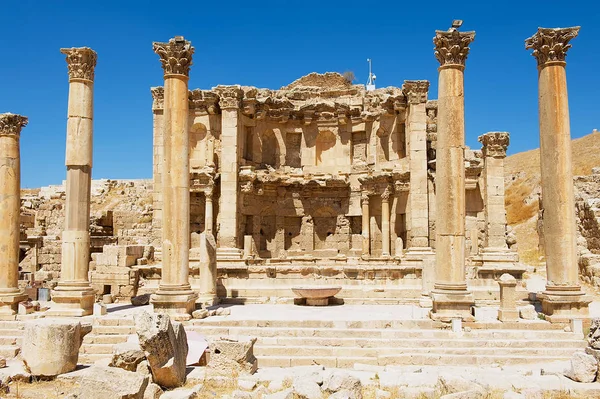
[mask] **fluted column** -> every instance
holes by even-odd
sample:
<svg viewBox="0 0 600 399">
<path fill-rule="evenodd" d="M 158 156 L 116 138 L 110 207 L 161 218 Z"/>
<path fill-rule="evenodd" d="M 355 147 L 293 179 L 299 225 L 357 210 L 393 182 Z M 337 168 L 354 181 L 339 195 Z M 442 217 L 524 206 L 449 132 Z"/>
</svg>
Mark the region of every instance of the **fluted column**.
<svg viewBox="0 0 600 399">
<path fill-rule="evenodd" d="M 543 227 L 547 273 L 546 291 L 538 297 L 542 300 L 542 309 L 550 322 L 564 322 L 574 317 L 586 317 L 591 299 L 584 294 L 579 283 L 576 240 L 576 232 L 570 127 L 565 62 L 567 50 L 571 47 L 570 40 L 578 35 L 579 27 L 553 29 L 539 28 L 536 34 L 526 40 L 526 49 L 533 49 L 533 55 L 537 60 L 538 70 L 541 179 L 543 202 Z"/>
<path fill-rule="evenodd" d="M 435 55 L 440 64 L 439 70 L 438 99 L 438 128 L 436 158 L 436 257 L 434 290 L 432 292 L 433 306 L 431 317 L 437 320 L 448 320 L 453 318 L 472 319 L 471 310 L 474 302 L 472 293 L 467 291 L 465 272 L 465 179 L 464 156 L 465 138 L 463 73 L 470 43 L 474 40 L 475 32 L 459 32 L 455 27 L 447 31 L 437 31 L 434 39 Z"/>
<path fill-rule="evenodd" d="M 369 197 L 368 193 L 363 192 L 361 196 L 362 214 L 362 234 L 363 238 L 362 253 L 363 256 L 370 256 L 370 225 L 369 202 Z"/>
<path fill-rule="evenodd" d="M 382 229 L 382 257 L 390 257 L 390 205 L 389 201 L 390 199 L 391 191 L 390 187 L 386 187 L 381 195 L 382 205 L 381 209 L 382 215 L 381 223 Z"/>
<path fill-rule="evenodd" d="M 90 251 L 89 220 L 90 212 L 90 196 L 93 142 L 93 98 L 94 72 L 97 60 L 97 53 L 88 47 L 61 49 L 61 53 L 65 54 L 69 73 L 69 89 L 66 156 L 67 177 L 66 182 L 66 198 L 64 228 L 62 234 L 61 273 L 59 282 L 52 294 L 53 304 L 48 312 L 49 315 L 68 316 L 83 316 L 91 314 L 95 295 L 88 278 Z"/>
<path fill-rule="evenodd" d="M 28 119 L 20 115 L 6 113 L 0 115 L 0 319 L 13 319 L 17 309 L 18 303 L 27 299 L 27 295 L 18 287 L 19 265 L 20 217 L 20 149 L 19 145 L 21 129 L 28 124 Z"/>
<path fill-rule="evenodd" d="M 165 43 L 153 42 L 153 51 L 159 55 L 164 72 L 163 149 L 162 178 L 163 213 L 162 228 L 162 273 L 159 288 L 151 299 L 156 312 L 168 313 L 176 319 L 183 320 L 191 318 L 191 313 L 194 309 L 197 296 L 191 289 L 189 278 L 190 214 L 189 159 L 189 124 L 188 81 L 194 47 L 180 35 Z"/>
<path fill-rule="evenodd" d="M 407 98 L 408 106 L 406 125 L 406 132 L 408 139 L 408 154 L 410 166 L 410 189 L 408 197 L 409 209 L 407 213 L 408 230 L 407 256 L 413 256 L 433 255 L 429 242 L 429 213 L 427 155 L 427 114 L 426 107 L 429 82 L 425 80 L 407 81 L 403 84 L 403 92 Z"/>
</svg>

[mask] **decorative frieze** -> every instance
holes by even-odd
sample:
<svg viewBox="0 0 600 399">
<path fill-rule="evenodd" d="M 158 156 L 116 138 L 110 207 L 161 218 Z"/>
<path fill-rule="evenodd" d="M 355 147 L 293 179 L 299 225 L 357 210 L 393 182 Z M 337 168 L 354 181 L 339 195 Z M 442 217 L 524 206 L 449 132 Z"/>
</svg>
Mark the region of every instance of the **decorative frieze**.
<svg viewBox="0 0 600 399">
<path fill-rule="evenodd" d="M 194 47 L 191 46 L 191 42 L 185 40 L 183 36 L 177 36 L 169 40 L 169 42 L 153 42 L 153 51 L 159 55 L 160 59 L 165 75 L 180 75 L 189 76 L 189 71 L 192 64 L 192 56 L 194 52 Z"/>
<path fill-rule="evenodd" d="M 459 32 L 456 28 L 452 28 L 447 31 L 436 31 L 436 34 L 433 40 L 434 46 L 434 53 L 441 66 L 450 65 L 460 65 L 464 66 L 470 49 L 469 46 L 473 41 L 475 37 L 475 31 L 465 32 Z"/>
<path fill-rule="evenodd" d="M 483 144 L 482 150 L 484 157 L 506 157 L 506 151 L 508 147 L 509 143 L 509 133 L 505 132 L 492 132 L 484 134 L 478 137 L 478 141 Z"/>
<path fill-rule="evenodd" d="M 66 59 L 68 66 L 69 80 L 78 79 L 93 81 L 95 68 L 97 61 L 97 53 L 93 50 L 87 47 L 81 47 L 77 48 L 64 48 L 60 49 L 61 53 L 66 55 Z"/>
<path fill-rule="evenodd" d="M 538 31 L 531 37 L 525 40 L 525 49 L 534 49 L 532 54 L 537 60 L 538 66 L 541 67 L 550 62 L 565 62 L 566 54 L 571 47 L 570 41 L 579 34 L 580 26 L 565 28 L 538 28 Z"/>
<path fill-rule="evenodd" d="M 21 129 L 28 124 L 28 118 L 24 116 L 19 115 L 10 113 L 0 114 L 0 135 L 20 135 Z"/>
</svg>

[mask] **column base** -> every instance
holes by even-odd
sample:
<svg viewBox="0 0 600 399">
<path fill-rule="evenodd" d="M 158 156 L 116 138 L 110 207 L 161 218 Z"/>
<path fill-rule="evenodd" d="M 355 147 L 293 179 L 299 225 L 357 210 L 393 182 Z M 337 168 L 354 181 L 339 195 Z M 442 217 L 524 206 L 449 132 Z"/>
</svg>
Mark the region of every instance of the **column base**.
<svg viewBox="0 0 600 399">
<path fill-rule="evenodd" d="M 237 248 L 217 248 L 216 253 L 217 260 L 223 260 L 234 259 L 239 260 L 237 259 L 242 259 L 242 250 L 241 250 Z"/>
<path fill-rule="evenodd" d="M 542 305 L 542 312 L 546 315 L 545 319 L 552 323 L 567 323 L 574 319 L 585 319 L 589 318 L 589 305 L 592 301 L 591 297 L 587 295 L 577 287 L 576 291 L 567 290 L 563 291 L 548 289 L 537 296 Z"/>
<path fill-rule="evenodd" d="M 154 312 L 168 314 L 174 321 L 186 321 L 191 319 L 191 314 L 195 309 L 196 305 L 195 305 L 198 295 L 188 287 L 182 286 L 180 291 L 172 288 L 165 290 L 161 288 L 154 294 L 151 297 L 151 302 L 154 307 Z"/>
<path fill-rule="evenodd" d="M 468 291 L 455 291 L 436 289 L 432 291 L 431 295 L 433 302 L 433 307 L 430 313 L 431 320 L 449 322 L 453 319 L 459 318 L 464 321 L 474 321 L 474 317 L 472 313 L 472 308 L 475 303 L 474 298 L 472 293 Z"/>
<path fill-rule="evenodd" d="M 80 287 L 61 286 L 60 282 L 56 289 L 52 291 L 52 303 L 49 310 L 45 312 L 45 316 L 68 317 L 79 317 L 91 315 L 93 314 L 93 305 L 95 301 L 95 292 L 89 285 L 89 283 Z"/>
<path fill-rule="evenodd" d="M 519 313 L 518 309 L 499 309 L 498 312 L 498 320 L 502 322 L 514 322 L 519 321 Z"/>
<path fill-rule="evenodd" d="M 211 294 L 198 294 L 198 296 L 196 300 L 195 301 L 196 304 L 200 304 L 203 308 L 209 308 L 207 307 L 218 305 L 220 302 L 220 298 L 215 295 Z"/>
<path fill-rule="evenodd" d="M 17 313 L 18 305 L 19 303 L 28 299 L 28 295 L 18 289 L 14 292 L 8 293 L 0 293 L 0 320 L 14 320 Z"/>
</svg>

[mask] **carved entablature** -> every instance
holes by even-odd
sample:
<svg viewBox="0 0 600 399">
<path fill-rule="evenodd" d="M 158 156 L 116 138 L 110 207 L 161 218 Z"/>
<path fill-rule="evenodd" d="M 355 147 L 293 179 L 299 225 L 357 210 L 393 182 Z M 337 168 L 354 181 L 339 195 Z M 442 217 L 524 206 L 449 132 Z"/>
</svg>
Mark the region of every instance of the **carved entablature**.
<svg viewBox="0 0 600 399">
<path fill-rule="evenodd" d="M 566 53 L 571 47 L 570 41 L 579 34 L 580 26 L 565 28 L 538 28 L 538 31 L 531 37 L 525 40 L 525 49 L 533 49 L 532 55 L 537 59 L 538 67 L 542 67 L 548 63 L 555 62 L 565 63 Z"/>
<path fill-rule="evenodd" d="M 441 66 L 450 65 L 459 65 L 464 66 L 470 49 L 469 46 L 473 41 L 475 36 L 475 31 L 465 32 L 459 32 L 456 28 L 452 28 L 447 31 L 436 31 L 436 35 L 433 39 L 434 47 L 434 53 Z"/>
<path fill-rule="evenodd" d="M 64 48 L 60 49 L 61 53 L 66 55 L 66 59 L 68 66 L 69 80 L 83 80 L 94 81 L 94 73 L 97 60 L 97 53 L 93 50 L 87 47 L 81 47 L 77 48 Z"/>
<path fill-rule="evenodd" d="M 465 190 L 474 190 L 477 186 L 478 181 L 480 176 L 483 169 L 483 162 L 482 155 L 481 151 L 475 150 L 471 150 L 468 146 L 465 150 Z"/>
<path fill-rule="evenodd" d="M 214 167 L 206 167 L 198 171 L 190 172 L 190 192 L 199 192 L 204 193 L 208 198 L 210 195 L 211 199 L 214 192 L 215 183 L 219 178 L 219 174 L 215 172 Z"/>
<path fill-rule="evenodd" d="M 347 175 L 341 174 L 337 175 L 327 174 L 292 174 L 280 172 L 276 170 L 255 170 L 254 167 L 249 166 L 241 168 L 238 178 L 240 191 L 245 194 L 277 196 L 283 196 L 282 189 L 286 187 L 306 197 L 314 197 L 313 192 L 316 190 L 324 190 L 328 192 L 332 189 L 341 189 L 346 194 L 349 186 L 349 179 Z"/>
<path fill-rule="evenodd" d="M 486 157 L 495 157 L 502 158 L 506 157 L 506 153 L 509 143 L 509 132 L 490 132 L 485 134 L 478 137 L 478 141 L 483 144 L 482 148 L 483 156 Z"/>
<path fill-rule="evenodd" d="M 153 110 L 160 110 L 164 109 L 164 87 L 160 86 L 156 87 L 151 87 L 151 92 L 153 100 L 153 104 L 152 106 Z"/>
<path fill-rule="evenodd" d="M 219 96 L 219 105 L 221 109 L 239 109 L 241 106 L 241 101 L 243 97 L 243 91 L 240 86 L 236 85 L 230 86 L 222 86 L 220 85 L 213 89 L 213 90 L 217 92 Z"/>
<path fill-rule="evenodd" d="M 177 36 L 166 42 L 153 42 L 153 51 L 159 55 L 165 76 L 174 74 L 179 75 L 189 76 L 189 71 L 192 64 L 192 56 L 194 52 L 194 47 L 191 46 L 191 42 L 185 40 L 183 36 Z"/>
<path fill-rule="evenodd" d="M 408 103 L 411 104 L 419 104 L 427 102 L 427 96 L 430 83 L 426 80 L 405 80 L 402 89 Z"/>
<path fill-rule="evenodd" d="M 20 135 L 21 129 L 28 124 L 28 118 L 17 114 L 5 113 L 0 115 L 0 135 Z"/>
<path fill-rule="evenodd" d="M 395 192 L 398 186 L 396 183 L 399 176 L 397 173 L 390 170 L 384 170 L 386 171 L 373 172 L 366 176 L 360 177 L 358 179 L 361 184 L 362 195 L 366 194 L 369 195 L 380 195 L 383 200 L 389 200 L 390 196 Z"/>
<path fill-rule="evenodd" d="M 426 130 L 428 134 L 428 141 L 433 141 L 429 139 L 429 134 L 434 133 L 437 135 L 437 123 L 438 105 L 437 100 L 429 100 L 426 104 L 426 109 L 427 119 L 426 123 L 427 125 Z"/>
<path fill-rule="evenodd" d="M 208 114 L 212 115 L 218 113 L 219 108 L 218 106 L 219 96 L 215 93 L 211 91 L 196 89 L 189 91 L 188 100 L 189 98 L 189 108 L 197 113 L 201 113 Z"/>
</svg>

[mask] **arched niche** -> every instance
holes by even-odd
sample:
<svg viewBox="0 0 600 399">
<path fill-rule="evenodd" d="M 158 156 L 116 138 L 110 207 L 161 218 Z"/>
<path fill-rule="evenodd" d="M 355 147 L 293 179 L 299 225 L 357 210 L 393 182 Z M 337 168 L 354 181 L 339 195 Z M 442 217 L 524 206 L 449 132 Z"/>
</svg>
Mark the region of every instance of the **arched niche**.
<svg viewBox="0 0 600 399">
<path fill-rule="evenodd" d="M 207 163 L 207 147 L 206 143 L 207 139 L 207 130 L 206 126 L 202 123 L 195 123 L 190 127 L 189 144 L 189 151 L 190 165 L 192 168 L 197 167 L 204 167 Z"/>
<path fill-rule="evenodd" d="M 335 165 L 335 151 L 336 137 L 331 131 L 325 130 L 319 132 L 317 136 L 316 143 L 316 165 Z"/>
<path fill-rule="evenodd" d="M 266 130 L 262 135 L 262 165 L 269 165 L 275 168 L 279 168 L 279 156 L 280 152 L 279 145 L 277 138 L 273 130 Z"/>
</svg>

